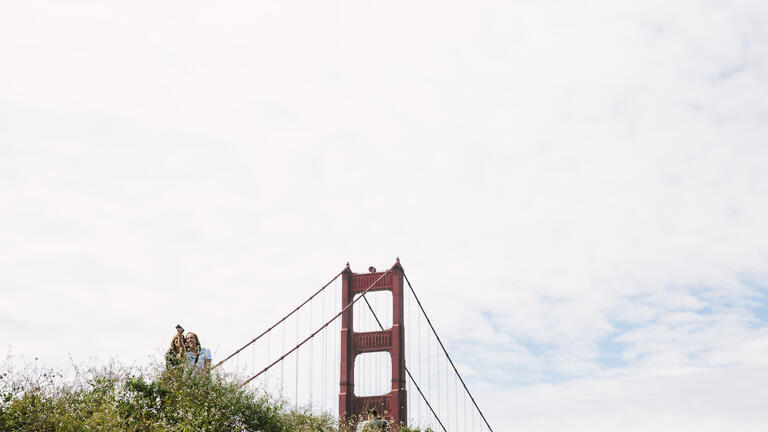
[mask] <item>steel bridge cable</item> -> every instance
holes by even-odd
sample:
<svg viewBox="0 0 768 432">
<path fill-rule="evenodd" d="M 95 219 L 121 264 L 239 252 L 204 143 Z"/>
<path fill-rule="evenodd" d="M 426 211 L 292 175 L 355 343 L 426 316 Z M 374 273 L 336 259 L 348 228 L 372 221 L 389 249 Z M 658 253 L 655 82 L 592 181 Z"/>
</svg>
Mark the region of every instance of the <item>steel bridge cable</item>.
<svg viewBox="0 0 768 432">
<path fill-rule="evenodd" d="M 440 425 L 442 427 L 443 431 L 447 432 L 447 430 L 438 416 L 432 408 L 431 405 L 422 392 L 420 388 L 411 374 L 407 367 L 408 366 L 404 366 L 406 372 L 411 380 L 418 390 L 427 406 L 428 406 Z M 381 330 L 385 330 L 382 325 L 367 299 L 364 298 L 365 301 L 372 313 Z"/>
<path fill-rule="evenodd" d="M 386 271 L 369 286 L 364 290 L 360 296 L 354 299 L 350 304 L 345 307 L 332 318 L 289 351 L 285 353 L 279 358 L 263 369 L 260 372 L 243 382 L 240 386 L 241 387 L 245 385 L 265 372 L 273 366 L 295 351 L 322 330 L 329 325 L 348 309 L 351 307 L 383 278 L 387 274 L 391 272 L 391 268 Z"/>
<path fill-rule="evenodd" d="M 420 317 L 417 316 L 417 321 L 416 319 L 418 330 L 417 335 L 418 359 L 417 363 L 418 371 L 418 375 L 421 379 L 421 370 L 422 366 L 421 361 L 421 354 L 422 350 L 421 339 L 421 322 Z M 418 406 L 418 418 L 421 418 L 421 403 Z"/>
<path fill-rule="evenodd" d="M 324 290 L 340 276 L 344 271 L 343 269 L 327 283 L 302 303 L 289 313 L 263 332 L 227 357 L 216 364 L 210 369 L 214 369 L 233 357 L 239 353 L 244 349 L 258 340 L 296 312 L 307 303 L 312 300 L 315 296 Z"/>
<path fill-rule="evenodd" d="M 283 398 L 284 386 L 284 369 L 285 364 L 281 362 L 280 379 L 280 390 L 279 394 L 281 399 Z M 281 325 L 281 352 L 284 352 L 285 348 L 285 331 L 286 333 L 285 325 L 285 321 Z M 255 370 L 252 372 L 255 373 Z"/>
<path fill-rule="evenodd" d="M 458 406 L 458 382 L 455 376 L 453 377 L 454 385 L 454 425 L 458 430 L 458 411 L 459 413 Z"/>
<path fill-rule="evenodd" d="M 431 386 L 432 380 L 432 367 L 431 363 L 432 358 L 431 353 L 431 339 L 426 340 L 427 352 L 427 369 L 428 385 L 428 389 L 430 398 L 432 397 L 433 389 L 432 384 Z"/>
<path fill-rule="evenodd" d="M 437 356 L 436 360 L 437 380 L 436 378 L 437 386 L 437 403 L 438 411 L 441 411 L 442 406 L 441 405 L 441 401 L 440 380 L 440 360 L 441 360 L 439 356 Z"/>
<path fill-rule="evenodd" d="M 466 392 L 464 392 L 463 395 L 463 412 L 462 416 L 464 421 L 464 431 L 468 430 L 467 429 L 467 425 L 466 406 Z"/>
<path fill-rule="evenodd" d="M 303 368 L 304 371 L 308 370 L 309 376 L 307 380 L 308 385 L 306 389 L 307 390 L 308 404 L 311 411 L 312 393 L 312 387 L 313 369 L 312 365 L 313 361 L 313 349 L 314 339 L 310 339 L 307 343 L 307 347 L 305 349 L 307 360 L 307 366 Z M 309 317 L 306 322 L 306 326 L 310 331 L 313 327 L 312 320 L 312 308 L 313 302 L 309 302 Z M 269 374 L 266 371 L 265 374 Z"/>
<path fill-rule="evenodd" d="M 403 269 L 403 275 L 414 297 L 429 325 L 445 355 L 462 384 L 462 385 L 469 396 L 472 402 L 488 428 L 492 432 L 494 432 L 486 418 L 480 409 L 474 398 L 449 355 L 430 320 L 411 284 Z"/>
<path fill-rule="evenodd" d="M 326 377 L 327 375 L 326 370 L 327 350 L 326 352 L 327 344 L 327 337 L 328 331 L 323 331 L 323 342 L 321 348 L 322 355 L 321 376 L 321 403 L 320 407 L 321 411 L 325 412 L 326 392 Z M 324 292 L 321 298 L 321 314 L 320 312 L 321 319 L 325 317 L 325 310 L 326 292 Z"/>
<path fill-rule="evenodd" d="M 298 385 L 299 363 L 299 352 L 296 352 L 295 361 L 296 359 L 295 376 L 295 409 L 298 410 Z M 298 344 L 299 336 L 299 326 L 300 328 L 299 319 L 299 315 L 297 312 L 296 319 L 296 341 Z"/>
<path fill-rule="evenodd" d="M 406 328 L 409 328 L 412 323 L 412 310 L 410 306 L 410 296 L 404 296 L 405 307 L 408 312 L 405 318 L 406 320 Z M 412 338 L 408 337 L 406 340 L 406 359 L 412 355 Z M 408 407 L 412 406 L 411 392 L 412 394 L 411 384 L 410 379 L 407 384 L 407 399 Z M 394 303 L 394 297 L 393 300 Z M 394 316 L 393 319 L 394 322 Z"/>
</svg>

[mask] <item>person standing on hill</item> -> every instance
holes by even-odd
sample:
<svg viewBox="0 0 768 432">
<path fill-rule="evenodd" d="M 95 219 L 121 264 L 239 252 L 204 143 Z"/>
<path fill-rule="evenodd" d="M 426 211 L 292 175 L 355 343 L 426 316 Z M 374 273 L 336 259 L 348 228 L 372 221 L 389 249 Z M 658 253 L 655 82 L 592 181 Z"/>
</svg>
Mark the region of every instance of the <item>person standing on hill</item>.
<svg viewBox="0 0 768 432">
<path fill-rule="evenodd" d="M 171 341 L 169 350 L 165 353 L 166 371 L 178 366 L 184 365 L 188 362 L 187 353 L 187 349 L 183 333 L 184 329 L 178 324 L 176 328 L 177 332 L 173 337 Z"/>
<path fill-rule="evenodd" d="M 192 332 L 188 332 L 186 336 L 187 351 L 186 353 L 188 361 L 188 365 L 197 373 L 206 373 L 210 370 L 212 361 L 212 355 L 210 350 L 201 346 L 199 339 L 196 334 Z"/>
<path fill-rule="evenodd" d="M 388 422 L 380 417 L 375 409 L 371 409 L 368 414 L 368 420 L 363 422 L 358 425 L 357 430 L 359 432 L 386 432 L 390 430 Z"/>
</svg>

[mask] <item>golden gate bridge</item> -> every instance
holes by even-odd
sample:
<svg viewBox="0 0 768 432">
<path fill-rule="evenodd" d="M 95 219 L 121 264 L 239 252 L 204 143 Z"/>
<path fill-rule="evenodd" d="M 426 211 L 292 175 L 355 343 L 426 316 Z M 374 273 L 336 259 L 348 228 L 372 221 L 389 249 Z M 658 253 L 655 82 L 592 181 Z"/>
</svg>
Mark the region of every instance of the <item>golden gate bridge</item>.
<svg viewBox="0 0 768 432">
<path fill-rule="evenodd" d="M 320 414 L 338 416 L 340 422 L 353 422 L 371 409 L 377 409 L 396 431 L 401 425 L 431 428 L 435 430 L 473 432 L 493 431 L 488 421 L 444 345 L 398 259 L 392 267 L 380 273 L 372 266 L 367 273 L 352 273 L 348 262 L 343 270 L 286 315 L 214 366 L 245 377 L 241 386 L 258 386 L 264 391 L 294 405 L 295 409 Z"/>
</svg>

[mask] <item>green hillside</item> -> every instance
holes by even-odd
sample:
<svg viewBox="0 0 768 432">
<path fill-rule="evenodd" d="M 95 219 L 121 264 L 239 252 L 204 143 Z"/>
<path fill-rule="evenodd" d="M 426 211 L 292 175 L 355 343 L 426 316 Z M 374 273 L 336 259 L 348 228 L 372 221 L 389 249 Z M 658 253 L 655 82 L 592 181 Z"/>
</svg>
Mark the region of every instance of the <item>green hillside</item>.
<svg viewBox="0 0 768 432">
<path fill-rule="evenodd" d="M 28 368 L 22 371 L 7 370 L 0 373 L 0 431 L 58 432 L 107 431 L 179 431 L 219 431 L 223 432 L 242 431 L 283 432 L 293 431 L 340 432 L 336 420 L 328 415 L 318 415 L 292 409 L 286 403 L 261 392 L 238 387 L 238 380 L 223 374 L 214 373 L 204 377 L 197 377 L 179 369 L 168 372 L 139 371 L 114 364 L 108 367 L 83 370 L 75 369 L 74 377 L 66 377 L 57 371 Z"/>
</svg>

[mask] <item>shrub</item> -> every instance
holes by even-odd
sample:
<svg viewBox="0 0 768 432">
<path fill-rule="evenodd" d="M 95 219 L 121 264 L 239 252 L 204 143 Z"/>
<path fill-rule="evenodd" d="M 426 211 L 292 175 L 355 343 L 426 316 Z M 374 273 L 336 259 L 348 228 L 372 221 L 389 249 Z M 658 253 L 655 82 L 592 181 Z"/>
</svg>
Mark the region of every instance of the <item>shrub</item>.
<svg viewBox="0 0 768 432">
<path fill-rule="evenodd" d="M 0 373 L 0 431 L 27 432 L 77 432 L 103 431 L 152 432 L 160 431 L 177 432 L 207 431 L 214 432 L 354 432 L 351 425 L 338 429 L 336 419 L 328 415 L 319 416 L 305 410 L 290 409 L 288 404 L 259 391 L 240 387 L 237 377 L 216 373 L 203 376 L 192 374 L 182 368 L 166 371 L 126 368 L 114 363 L 102 368 L 91 368 L 84 371 L 73 365 L 74 377 L 65 377 L 61 372 L 29 366 L 19 372 L 14 372 L 8 361 L 7 372 Z M 422 432 L 419 428 L 402 427 L 399 432 Z M 428 428 L 423 432 L 433 432 Z"/>
<path fill-rule="evenodd" d="M 73 381 L 64 380 L 61 374 L 51 371 L 28 370 L 14 376 L 8 373 L 0 374 L 0 430 L 24 432 L 114 431 L 169 432 L 204 431 L 216 432 L 244 431 L 277 432 L 300 431 L 326 432 L 336 430 L 334 418 L 324 416 L 314 416 L 309 413 L 288 410 L 285 403 L 254 391 L 239 387 L 239 382 L 231 377 L 216 373 L 204 376 L 197 376 L 181 369 L 160 373 L 124 369 L 113 364 L 106 368 L 89 370 L 84 373 L 78 371 Z"/>
</svg>

